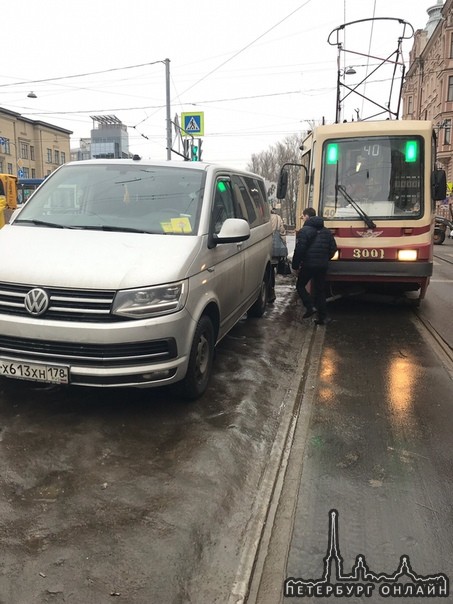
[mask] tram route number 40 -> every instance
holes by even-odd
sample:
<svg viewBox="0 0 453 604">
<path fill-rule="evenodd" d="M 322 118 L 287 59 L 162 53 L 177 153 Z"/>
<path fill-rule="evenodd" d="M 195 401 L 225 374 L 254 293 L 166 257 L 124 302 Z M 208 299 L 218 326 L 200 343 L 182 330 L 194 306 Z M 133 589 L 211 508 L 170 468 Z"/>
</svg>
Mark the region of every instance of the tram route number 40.
<svg viewBox="0 0 453 604">
<path fill-rule="evenodd" d="M 69 384 L 69 374 L 68 367 L 62 366 L 54 366 L 41 364 L 17 362 L 0 358 L 0 375 L 15 378 L 34 381 L 58 384 Z"/>
</svg>

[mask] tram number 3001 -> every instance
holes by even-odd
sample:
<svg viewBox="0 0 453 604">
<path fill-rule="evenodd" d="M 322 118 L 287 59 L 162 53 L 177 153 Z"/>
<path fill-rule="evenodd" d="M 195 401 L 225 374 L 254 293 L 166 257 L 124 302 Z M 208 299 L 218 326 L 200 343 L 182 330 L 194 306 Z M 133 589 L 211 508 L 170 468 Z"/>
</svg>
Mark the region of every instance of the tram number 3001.
<svg viewBox="0 0 453 604">
<path fill-rule="evenodd" d="M 384 259 L 384 249 L 380 248 L 370 248 L 372 249 L 364 248 L 354 248 L 352 254 L 354 259 Z"/>
</svg>

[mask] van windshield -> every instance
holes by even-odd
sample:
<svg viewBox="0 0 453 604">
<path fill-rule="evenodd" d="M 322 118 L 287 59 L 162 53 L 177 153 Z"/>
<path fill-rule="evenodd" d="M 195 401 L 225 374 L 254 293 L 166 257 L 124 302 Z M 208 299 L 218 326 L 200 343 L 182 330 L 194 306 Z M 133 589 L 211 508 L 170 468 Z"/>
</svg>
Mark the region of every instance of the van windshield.
<svg viewBox="0 0 453 604">
<path fill-rule="evenodd" d="M 90 164 L 83 165 L 69 164 L 61 168 L 50 177 L 24 207 L 14 223 L 26 226 L 109 230 L 184 235 L 196 235 L 198 228 L 205 176 L 202 170 L 164 166 L 119 164 Z"/>
</svg>

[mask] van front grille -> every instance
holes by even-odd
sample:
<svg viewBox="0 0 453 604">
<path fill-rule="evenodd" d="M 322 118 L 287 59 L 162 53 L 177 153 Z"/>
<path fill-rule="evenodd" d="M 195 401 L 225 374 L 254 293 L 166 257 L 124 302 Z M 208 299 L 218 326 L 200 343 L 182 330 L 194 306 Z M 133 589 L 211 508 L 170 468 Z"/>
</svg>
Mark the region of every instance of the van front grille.
<svg viewBox="0 0 453 604">
<path fill-rule="evenodd" d="M 27 310 L 24 303 L 25 297 L 29 291 L 37 287 L 46 291 L 50 300 L 49 307 L 43 314 L 39 315 L 39 319 L 48 319 L 64 321 L 105 322 L 126 321 L 128 317 L 118 317 L 111 314 L 112 305 L 116 290 L 99 290 L 44 287 L 33 285 L 0 283 L 0 314 L 33 317 Z"/>
</svg>

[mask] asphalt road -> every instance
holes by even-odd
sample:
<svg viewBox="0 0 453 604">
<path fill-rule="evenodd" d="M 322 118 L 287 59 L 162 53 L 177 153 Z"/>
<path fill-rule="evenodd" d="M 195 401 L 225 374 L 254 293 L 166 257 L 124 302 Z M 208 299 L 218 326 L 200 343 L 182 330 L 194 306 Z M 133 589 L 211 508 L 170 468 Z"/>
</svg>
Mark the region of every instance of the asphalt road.
<svg viewBox="0 0 453 604">
<path fill-rule="evenodd" d="M 305 321 L 290 278 L 280 278 L 277 288 L 278 298 L 262 320 L 242 320 L 217 349 L 214 377 L 205 396 L 195 404 L 180 403 L 167 391 L 151 391 L 44 388 L 5 379 L 0 381 L 0 523 L 1 527 L 0 604 L 40 604 L 46 602 L 85 604 L 102 604 L 115 601 L 131 604 L 208 604 L 229 602 L 233 585 L 236 593 L 244 593 L 268 510 L 278 464 L 285 455 L 285 437 L 294 428 L 293 456 L 288 453 L 288 481 L 280 485 L 293 508 L 283 520 L 277 516 L 275 527 L 280 536 L 271 573 L 264 565 L 263 584 L 270 595 L 275 588 L 279 598 L 284 577 L 320 574 L 328 537 L 328 512 L 334 507 L 340 514 L 341 552 L 347 565 L 361 552 L 375 571 L 392 571 L 401 554 L 407 553 L 418 573 L 444 572 L 453 577 L 451 520 L 452 480 L 451 470 L 452 420 L 451 377 L 424 336 L 411 308 L 360 300 L 339 300 L 330 306 L 334 322 L 325 328 L 315 328 Z M 453 309 L 447 294 L 452 266 L 441 259 L 420 314 L 447 339 Z M 438 251 L 450 258 L 450 242 Z"/>
<path fill-rule="evenodd" d="M 191 405 L 174 399 L 169 391 L 44 388 L 3 378 L 0 382 L 0 604 L 39 604 L 45 602 L 84 604 L 103 604 L 115 600 L 132 604 L 203 603 L 226 602 L 242 555 L 242 546 L 274 441 L 291 402 L 296 373 L 307 331 L 300 321 L 301 307 L 294 309 L 294 292 L 291 276 L 280 283 L 277 301 L 263 319 L 243 319 L 219 346 L 214 366 L 215 373 L 206 396 Z"/>
<path fill-rule="evenodd" d="M 369 572 L 390 575 L 398 570 L 402 555 L 406 556 L 416 577 L 443 575 L 453 578 L 453 477 L 451 455 L 453 443 L 452 346 L 451 332 L 453 267 L 450 262 L 453 247 L 451 242 L 437 250 L 434 274 L 426 299 L 417 314 L 408 306 L 367 299 L 339 300 L 329 307 L 334 320 L 325 331 L 320 359 L 312 358 L 313 380 L 306 386 L 301 403 L 303 413 L 296 429 L 272 531 L 262 546 L 249 602 L 261 604 L 302 601 L 307 598 L 283 598 L 283 581 L 290 577 L 302 580 L 303 584 L 321 579 L 328 570 L 327 561 L 331 546 L 329 521 L 334 510 L 338 521 L 337 566 L 329 567 L 331 583 L 337 584 L 335 571 L 352 575 L 358 555 L 362 555 Z M 388 597 L 378 591 L 383 583 L 369 581 L 373 586 L 370 597 L 356 593 L 348 597 L 321 596 L 311 601 L 383 603 L 388 602 L 439 601 L 438 598 Z M 434 335 L 427 331 L 417 317 L 421 317 Z"/>
<path fill-rule="evenodd" d="M 433 328 L 445 341 L 453 350 L 453 311 L 451 297 L 453 282 L 453 239 L 447 238 L 443 244 L 434 246 L 434 273 L 432 277 L 426 298 L 420 308 L 420 315 L 431 324 Z"/>
</svg>

